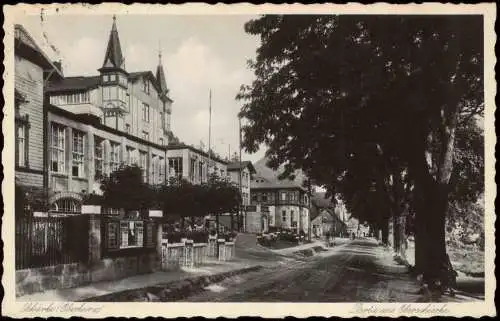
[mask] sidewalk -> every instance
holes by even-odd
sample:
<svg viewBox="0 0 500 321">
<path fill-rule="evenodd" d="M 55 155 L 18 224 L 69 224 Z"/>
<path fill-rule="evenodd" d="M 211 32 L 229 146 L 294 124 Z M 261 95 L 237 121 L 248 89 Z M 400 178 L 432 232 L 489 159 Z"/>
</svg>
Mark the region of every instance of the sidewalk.
<svg viewBox="0 0 500 321">
<path fill-rule="evenodd" d="M 164 271 L 130 277 L 119 280 L 94 283 L 89 285 L 75 288 L 50 290 L 42 293 L 35 293 L 17 298 L 18 301 L 50 301 L 55 302 L 60 301 L 73 302 L 86 300 L 94 297 L 108 295 L 114 293 L 130 290 L 148 287 L 160 284 L 185 281 L 202 276 L 213 276 L 221 274 L 235 272 L 246 269 L 258 268 L 258 265 L 254 262 L 237 259 L 229 262 L 222 262 L 213 260 L 198 268 L 184 269 L 173 271 Z"/>
</svg>

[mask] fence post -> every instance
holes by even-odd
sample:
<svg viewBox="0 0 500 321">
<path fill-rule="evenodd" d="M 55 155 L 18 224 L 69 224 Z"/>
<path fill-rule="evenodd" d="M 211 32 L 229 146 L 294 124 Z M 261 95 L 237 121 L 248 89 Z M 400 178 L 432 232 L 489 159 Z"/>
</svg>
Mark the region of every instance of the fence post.
<svg viewBox="0 0 500 321">
<path fill-rule="evenodd" d="M 91 214 L 89 218 L 89 258 L 88 263 L 91 264 L 98 262 L 101 258 L 101 219 L 96 215 Z M 104 228 L 106 226 L 102 226 Z"/>
</svg>

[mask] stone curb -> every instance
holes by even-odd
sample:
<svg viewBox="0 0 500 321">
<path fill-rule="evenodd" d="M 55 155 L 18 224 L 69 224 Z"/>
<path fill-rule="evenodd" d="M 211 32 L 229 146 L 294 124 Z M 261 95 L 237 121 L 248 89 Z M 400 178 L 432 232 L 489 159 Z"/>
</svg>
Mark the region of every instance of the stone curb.
<svg viewBox="0 0 500 321">
<path fill-rule="evenodd" d="M 187 297 L 211 284 L 220 282 L 228 278 L 239 275 L 260 270 L 263 266 L 257 265 L 246 268 L 210 275 L 201 276 L 184 279 L 142 288 L 128 290 L 117 292 L 82 300 L 82 302 L 157 302 L 176 301 Z"/>
</svg>

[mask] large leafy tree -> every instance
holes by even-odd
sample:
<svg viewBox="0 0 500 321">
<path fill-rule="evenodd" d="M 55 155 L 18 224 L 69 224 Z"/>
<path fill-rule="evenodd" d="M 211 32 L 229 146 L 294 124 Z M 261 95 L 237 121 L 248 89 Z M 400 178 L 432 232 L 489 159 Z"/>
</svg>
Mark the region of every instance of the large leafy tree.
<svg viewBox="0 0 500 321">
<path fill-rule="evenodd" d="M 122 208 L 127 212 L 137 210 L 139 211 L 148 209 L 155 204 L 155 190 L 143 181 L 142 169 L 135 165 L 129 166 L 122 166 L 101 179 L 101 189 L 103 192 L 103 205 L 113 208 Z"/>
<path fill-rule="evenodd" d="M 459 179 L 463 184 L 453 182 L 454 173 L 462 172 L 471 154 L 481 162 L 482 154 L 465 146 L 464 158 L 457 157 L 457 135 L 461 129 L 469 130 L 483 110 L 483 67 L 482 21 L 480 16 L 280 16 L 271 15 L 250 21 L 245 26 L 246 31 L 261 38 L 255 61 L 250 61 L 249 66 L 255 71 L 256 79 L 251 85 L 243 86 L 237 98 L 245 101 L 240 114 L 248 123 L 243 127 L 244 146 L 248 152 L 255 151 L 262 142 L 269 147 L 267 154 L 273 168 L 285 163 L 285 174 L 291 174 L 296 169 L 303 169 L 310 178 L 332 191 L 343 185 L 347 175 L 359 175 L 364 166 L 370 168 L 367 183 L 374 180 L 379 187 L 390 177 L 406 172 L 413 185 L 412 201 L 417 212 L 417 266 L 424 272 L 427 279 L 433 279 L 446 258 L 444 235 L 444 224 L 450 193 L 460 186 L 471 197 L 481 188 L 481 183 L 466 184 L 467 180 Z M 367 151 L 377 150 L 383 161 L 371 162 L 379 157 L 372 154 L 365 158 Z M 358 195 L 349 200 L 363 199 Z"/>
</svg>

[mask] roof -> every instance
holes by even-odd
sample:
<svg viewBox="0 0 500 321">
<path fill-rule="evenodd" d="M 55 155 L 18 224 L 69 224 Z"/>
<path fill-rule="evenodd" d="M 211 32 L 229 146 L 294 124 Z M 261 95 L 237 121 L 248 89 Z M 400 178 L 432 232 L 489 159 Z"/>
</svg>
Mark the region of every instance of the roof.
<svg viewBox="0 0 500 321">
<path fill-rule="evenodd" d="M 100 83 L 100 76 L 78 76 L 76 77 L 66 77 L 59 81 L 55 82 L 50 82 L 46 88 L 46 92 L 70 91 L 83 90 L 93 89 L 98 87 Z"/>
<path fill-rule="evenodd" d="M 169 145 L 167 146 L 167 150 L 175 150 L 188 149 L 203 156 L 208 157 L 209 157 L 208 153 L 204 151 L 187 144 L 182 143 L 180 144 L 175 144 Z M 227 165 L 229 163 L 228 162 L 218 157 L 214 157 L 212 154 L 211 160 L 212 159 L 220 163 Z"/>
<path fill-rule="evenodd" d="M 25 58 L 34 62 L 40 66 L 46 71 L 53 73 L 59 77 L 63 77 L 61 70 L 56 66 L 54 64 L 40 47 L 36 43 L 31 36 L 23 26 L 19 24 L 15 24 L 15 50 L 16 54 L 19 52 L 23 54 Z"/>
<path fill-rule="evenodd" d="M 137 72 L 132 72 L 128 73 L 128 79 L 134 82 L 140 78 L 147 78 L 150 80 L 157 91 L 161 96 L 162 90 L 159 81 L 154 75 L 151 71 L 135 71 Z M 165 93 L 164 97 L 169 100 L 172 101 Z"/>
<path fill-rule="evenodd" d="M 113 23 L 108 42 L 108 44 L 102 68 L 114 68 L 125 69 L 124 64 L 125 60 L 122 54 L 118 33 L 116 25 L 116 18 L 117 17 L 113 16 Z"/>
<path fill-rule="evenodd" d="M 241 162 L 237 161 L 238 162 L 233 162 L 228 164 L 227 166 L 227 170 L 230 171 L 235 171 L 241 169 L 239 168 L 249 168 L 250 172 L 254 174 L 256 171 L 253 165 L 250 161 L 245 161 Z M 241 164 L 241 167 L 240 166 Z"/>
<path fill-rule="evenodd" d="M 272 178 L 266 178 L 262 176 L 255 176 L 251 182 L 251 189 L 296 189 L 306 191 L 306 189 L 300 185 L 297 184 L 293 181 L 288 179 L 280 180 Z"/>
<path fill-rule="evenodd" d="M 311 201 L 311 202 L 320 208 L 331 208 L 335 206 L 335 205 L 331 200 L 331 198 L 325 198 L 325 193 L 323 192 L 315 192 L 312 194 Z"/>
<path fill-rule="evenodd" d="M 156 76 L 160 90 L 159 90 L 161 94 L 166 95 L 168 94 L 168 90 L 166 82 L 166 79 L 163 66 L 162 63 L 161 56 L 162 58 L 161 51 L 159 54 L 159 63 L 157 67 Z"/>
</svg>

